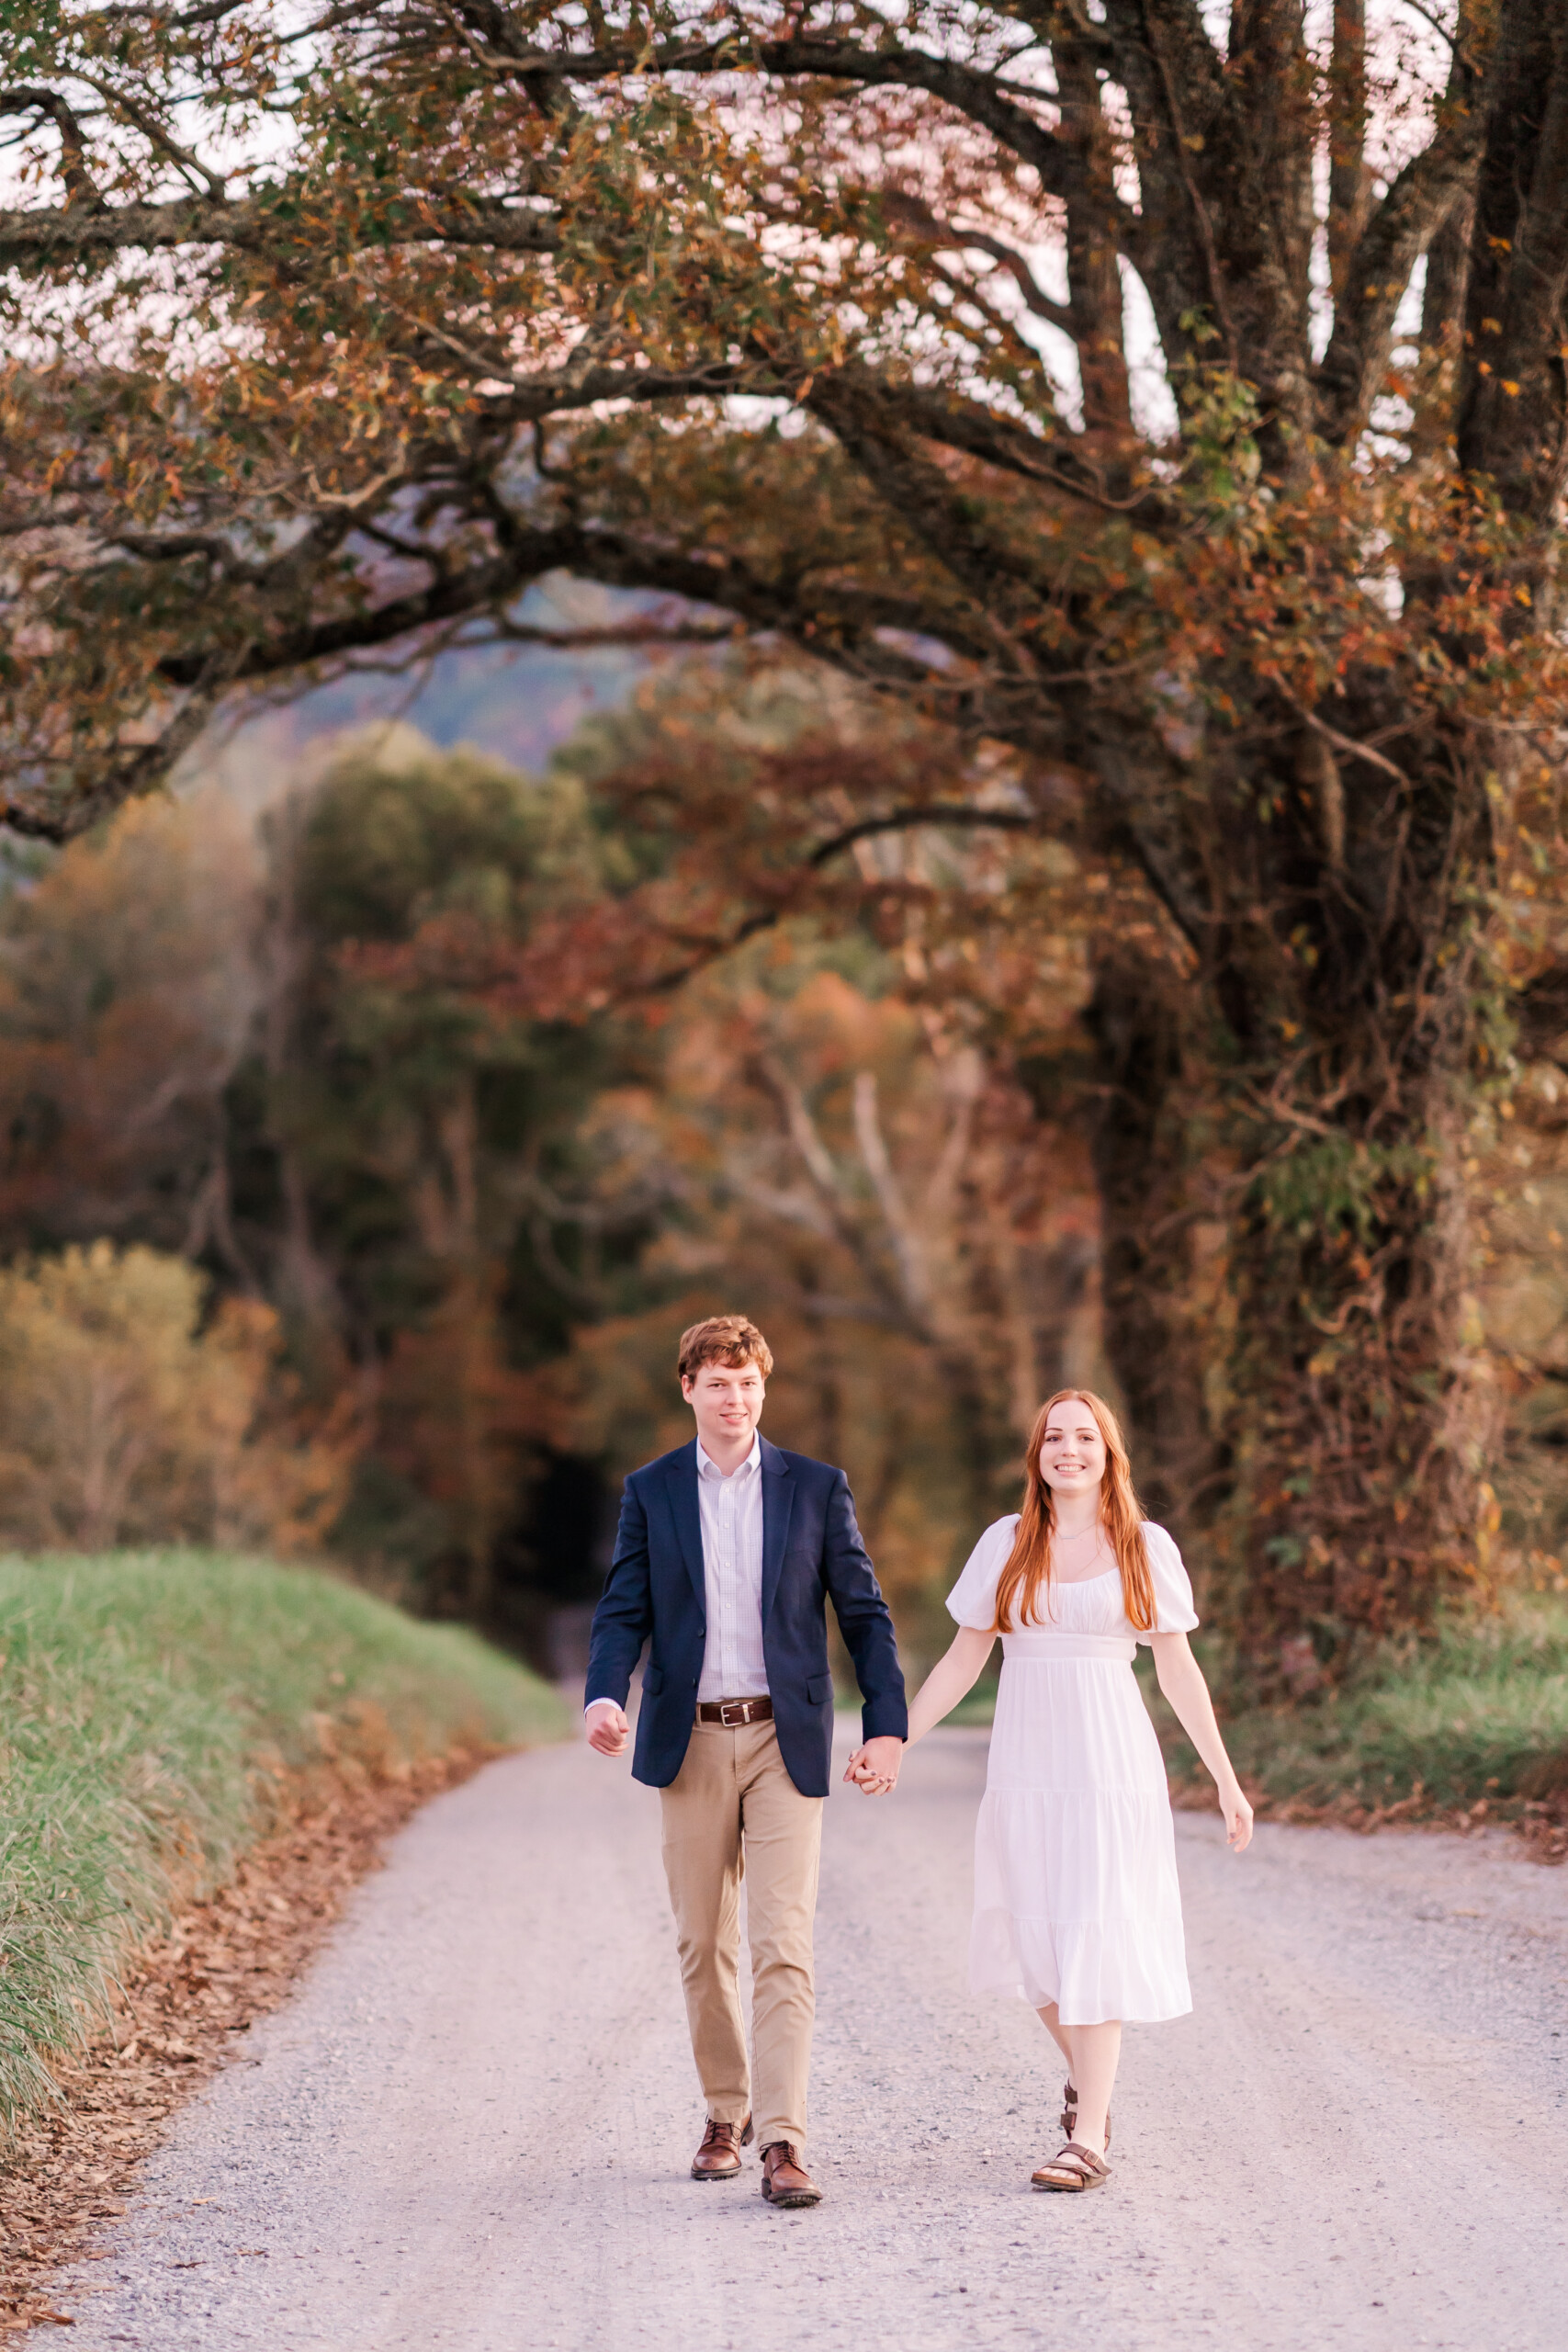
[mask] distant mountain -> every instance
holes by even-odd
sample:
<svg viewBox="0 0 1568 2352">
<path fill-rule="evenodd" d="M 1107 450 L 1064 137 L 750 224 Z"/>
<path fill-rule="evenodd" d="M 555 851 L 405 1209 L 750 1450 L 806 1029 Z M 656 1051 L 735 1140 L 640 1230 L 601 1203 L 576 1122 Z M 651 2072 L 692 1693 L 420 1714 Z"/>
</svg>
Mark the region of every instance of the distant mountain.
<svg viewBox="0 0 1568 2352">
<path fill-rule="evenodd" d="M 324 741 L 403 721 L 441 748 L 468 742 L 525 772 L 537 773 L 585 717 L 618 705 L 661 656 L 637 645 L 564 650 L 546 646 L 495 643 L 455 648 L 429 659 L 412 659 L 403 673 L 389 673 L 389 654 L 286 700 L 251 696 L 229 706 L 181 763 L 174 780 L 177 789 L 215 781 L 251 808 L 263 807 L 304 769 L 318 764 Z M 656 601 L 559 579 L 527 593 L 513 616 L 536 628 L 556 630 L 605 629 L 646 616 Z"/>
</svg>

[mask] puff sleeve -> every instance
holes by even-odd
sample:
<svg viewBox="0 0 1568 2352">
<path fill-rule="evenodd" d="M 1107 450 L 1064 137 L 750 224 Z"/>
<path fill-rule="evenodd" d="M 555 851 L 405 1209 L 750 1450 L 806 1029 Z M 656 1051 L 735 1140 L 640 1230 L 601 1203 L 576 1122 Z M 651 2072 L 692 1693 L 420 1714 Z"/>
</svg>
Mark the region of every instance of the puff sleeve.
<svg viewBox="0 0 1568 2352">
<path fill-rule="evenodd" d="M 1019 1521 L 1017 1513 L 991 1524 L 979 1538 L 945 1604 L 958 1625 L 979 1631 L 990 1631 L 995 1625 L 996 1594 L 1000 1573 L 1010 1551 Z"/>
<path fill-rule="evenodd" d="M 1190 1632 L 1200 1622 L 1194 1607 L 1190 1582 L 1175 1541 L 1162 1526 L 1146 1521 L 1143 1528 L 1150 1567 L 1156 1607 L 1155 1631 L 1162 1633 Z M 1150 1634 L 1140 1633 L 1137 1639 L 1146 1643 Z"/>
</svg>

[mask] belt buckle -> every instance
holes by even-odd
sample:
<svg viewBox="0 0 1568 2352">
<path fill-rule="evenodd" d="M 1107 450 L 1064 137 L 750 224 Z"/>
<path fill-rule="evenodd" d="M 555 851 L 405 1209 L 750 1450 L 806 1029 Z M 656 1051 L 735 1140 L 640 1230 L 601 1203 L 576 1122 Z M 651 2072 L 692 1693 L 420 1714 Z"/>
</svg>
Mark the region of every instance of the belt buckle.
<svg viewBox="0 0 1568 2352">
<path fill-rule="evenodd" d="M 749 1701 L 720 1702 L 720 1724 L 725 1727 L 742 1727 L 748 1723 Z"/>
</svg>

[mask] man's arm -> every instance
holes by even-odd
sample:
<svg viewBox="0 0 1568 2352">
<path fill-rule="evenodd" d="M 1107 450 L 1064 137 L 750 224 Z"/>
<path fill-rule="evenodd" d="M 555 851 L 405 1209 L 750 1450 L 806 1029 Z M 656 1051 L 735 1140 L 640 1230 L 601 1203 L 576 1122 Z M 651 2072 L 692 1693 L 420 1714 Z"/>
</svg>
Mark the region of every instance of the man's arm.
<svg viewBox="0 0 1568 2352">
<path fill-rule="evenodd" d="M 651 1588 L 646 1513 L 631 1479 L 626 1484 L 611 1569 L 592 1622 L 585 1695 L 585 1719 L 589 1743 L 596 1751 L 613 1757 L 624 1752 L 630 1730 L 624 1708 L 634 1671 L 652 1626 Z"/>
<path fill-rule="evenodd" d="M 824 1547 L 824 1577 L 863 1697 L 863 1739 L 867 1743 L 879 1742 L 874 1759 L 877 1773 L 890 1787 L 897 1775 L 908 1724 L 904 1680 L 898 1661 L 894 1626 L 859 1531 L 847 1477 L 837 1471 L 827 1508 Z"/>
</svg>

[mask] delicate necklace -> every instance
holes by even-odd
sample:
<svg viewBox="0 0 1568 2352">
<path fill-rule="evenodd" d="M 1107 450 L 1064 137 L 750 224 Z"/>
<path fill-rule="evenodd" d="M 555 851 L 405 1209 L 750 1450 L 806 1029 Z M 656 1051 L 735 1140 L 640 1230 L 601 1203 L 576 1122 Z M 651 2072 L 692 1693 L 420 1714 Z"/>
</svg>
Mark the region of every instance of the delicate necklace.
<svg viewBox="0 0 1568 2352">
<path fill-rule="evenodd" d="M 1098 1539 L 1101 1532 L 1098 1525 L 1093 1528 L 1065 1535 L 1061 1534 L 1056 1535 L 1055 1540 L 1062 1543 L 1066 1543 L 1081 1541 L 1087 1535 Z"/>
</svg>

